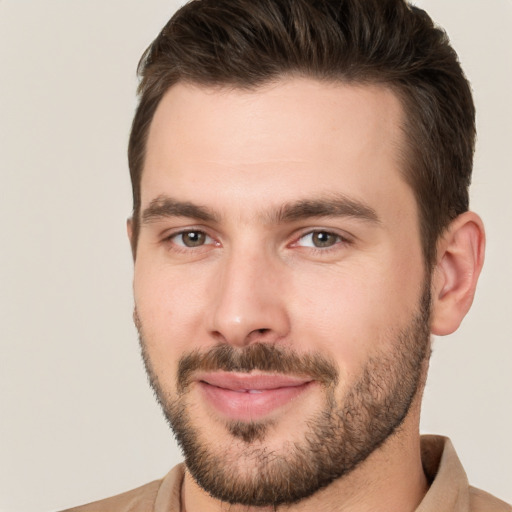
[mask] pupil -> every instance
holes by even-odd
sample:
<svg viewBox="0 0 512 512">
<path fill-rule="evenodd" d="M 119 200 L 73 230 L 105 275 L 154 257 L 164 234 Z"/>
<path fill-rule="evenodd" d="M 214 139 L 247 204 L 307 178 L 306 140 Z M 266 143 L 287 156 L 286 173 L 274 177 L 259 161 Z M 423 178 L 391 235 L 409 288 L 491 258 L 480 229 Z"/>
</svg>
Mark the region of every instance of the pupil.
<svg viewBox="0 0 512 512">
<path fill-rule="evenodd" d="M 329 233 L 323 232 L 316 232 L 318 233 L 314 233 L 313 237 L 314 245 L 318 247 L 324 247 L 333 245 L 334 239 L 333 235 Z"/>
<path fill-rule="evenodd" d="M 183 239 L 184 240 L 184 244 L 189 247 L 193 247 L 201 245 L 204 243 L 204 233 L 198 232 L 188 232 L 190 233 L 186 233 Z"/>
</svg>

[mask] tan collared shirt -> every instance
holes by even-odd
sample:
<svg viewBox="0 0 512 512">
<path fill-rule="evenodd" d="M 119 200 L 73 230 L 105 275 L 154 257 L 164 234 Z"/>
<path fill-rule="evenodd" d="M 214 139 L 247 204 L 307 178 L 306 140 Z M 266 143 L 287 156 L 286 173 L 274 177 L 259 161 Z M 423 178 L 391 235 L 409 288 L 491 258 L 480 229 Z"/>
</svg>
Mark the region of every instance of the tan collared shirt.
<svg viewBox="0 0 512 512">
<path fill-rule="evenodd" d="M 422 436 L 422 461 L 425 473 L 431 484 L 427 493 L 417 508 L 415 512 L 512 512 L 512 507 L 504 502 L 483 491 L 469 486 L 466 474 L 449 439 L 443 436 Z M 70 509 L 62 512 L 181 512 L 180 496 L 184 473 L 184 465 L 180 464 L 175 467 L 161 480 L 157 480 L 143 486 L 122 494 L 86 505 Z"/>
</svg>

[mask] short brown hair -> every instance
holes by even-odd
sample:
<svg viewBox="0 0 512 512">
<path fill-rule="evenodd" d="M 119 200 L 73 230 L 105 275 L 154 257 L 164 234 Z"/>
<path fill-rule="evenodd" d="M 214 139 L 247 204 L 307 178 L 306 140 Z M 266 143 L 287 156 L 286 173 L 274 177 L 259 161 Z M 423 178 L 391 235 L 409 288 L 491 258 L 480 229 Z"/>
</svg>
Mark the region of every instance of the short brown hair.
<svg viewBox="0 0 512 512">
<path fill-rule="evenodd" d="M 193 0 L 177 11 L 143 55 L 138 65 L 140 101 L 133 122 L 128 152 L 133 194 L 134 250 L 138 234 L 141 196 L 140 187 L 147 137 L 154 113 L 165 92 L 178 81 L 207 86 L 227 86 L 252 89 L 287 75 L 298 75 L 332 82 L 359 83 L 377 83 L 392 88 L 401 100 L 405 113 L 404 131 L 406 136 L 402 173 L 413 190 L 419 207 L 423 253 L 429 267 L 434 263 L 437 239 L 452 219 L 469 208 L 468 189 L 471 177 L 475 135 L 475 111 L 470 88 L 445 32 L 436 26 L 424 11 L 401 0 Z"/>
</svg>

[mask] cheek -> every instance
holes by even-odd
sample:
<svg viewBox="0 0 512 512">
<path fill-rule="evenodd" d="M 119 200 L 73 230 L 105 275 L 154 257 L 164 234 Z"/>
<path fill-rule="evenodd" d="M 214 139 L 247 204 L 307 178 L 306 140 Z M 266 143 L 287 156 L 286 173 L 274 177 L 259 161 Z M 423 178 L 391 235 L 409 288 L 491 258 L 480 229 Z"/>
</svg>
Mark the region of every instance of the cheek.
<svg viewBox="0 0 512 512">
<path fill-rule="evenodd" d="M 160 268 L 156 265 L 146 265 L 136 262 L 134 276 L 134 298 L 137 311 L 142 327 L 145 344 L 155 370 L 161 375 L 165 375 L 174 370 L 176 363 L 183 353 L 189 351 L 196 342 L 202 338 L 200 333 L 205 287 L 200 284 L 204 281 L 198 279 L 196 283 L 191 277 L 179 272 L 171 272 L 169 268 Z"/>
<path fill-rule="evenodd" d="M 389 349 L 398 331 L 407 324 L 416 312 L 421 294 L 422 272 L 411 268 L 411 264 L 396 258 L 386 266 L 380 259 L 373 264 L 368 262 L 333 271 L 310 274 L 302 273 L 295 283 L 295 293 L 291 294 L 290 312 L 294 329 L 293 343 L 300 342 L 302 350 L 312 350 L 327 354 L 336 361 L 342 375 L 349 377 L 358 373 L 372 353 Z"/>
</svg>

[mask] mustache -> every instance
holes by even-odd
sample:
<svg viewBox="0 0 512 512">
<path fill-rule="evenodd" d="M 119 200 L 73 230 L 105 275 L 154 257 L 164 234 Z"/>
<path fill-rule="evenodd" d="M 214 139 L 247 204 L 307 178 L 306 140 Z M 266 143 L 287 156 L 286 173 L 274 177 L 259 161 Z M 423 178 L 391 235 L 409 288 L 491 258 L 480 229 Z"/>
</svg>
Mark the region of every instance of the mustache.
<svg viewBox="0 0 512 512">
<path fill-rule="evenodd" d="M 272 373 L 287 374 L 307 377 L 320 382 L 326 386 L 334 386 L 338 383 L 339 372 L 335 364 L 324 356 L 317 353 L 311 353 L 299 354 L 288 348 L 258 342 L 242 348 L 237 348 L 227 344 L 216 345 L 205 351 L 196 350 L 181 357 L 178 364 L 177 381 L 177 388 L 179 393 L 184 393 L 190 385 L 194 373 L 201 372 L 221 371 L 247 373 L 256 370 Z"/>
</svg>

